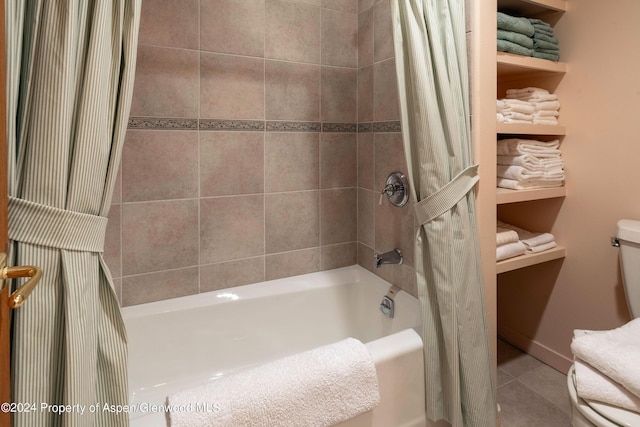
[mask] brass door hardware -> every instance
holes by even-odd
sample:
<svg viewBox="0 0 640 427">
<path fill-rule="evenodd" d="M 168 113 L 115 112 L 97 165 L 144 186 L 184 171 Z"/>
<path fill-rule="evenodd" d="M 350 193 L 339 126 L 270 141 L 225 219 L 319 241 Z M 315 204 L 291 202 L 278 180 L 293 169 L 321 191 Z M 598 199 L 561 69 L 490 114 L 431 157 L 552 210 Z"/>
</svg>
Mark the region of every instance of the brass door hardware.
<svg viewBox="0 0 640 427">
<path fill-rule="evenodd" d="M 4 280 L 18 278 L 30 278 L 21 287 L 17 289 L 10 295 L 8 303 L 10 308 L 16 308 L 23 304 L 38 283 L 42 275 L 40 268 L 33 266 L 6 267 L 7 257 L 6 253 L 0 253 L 0 278 L 2 281 L 1 290 L 5 285 Z"/>
</svg>

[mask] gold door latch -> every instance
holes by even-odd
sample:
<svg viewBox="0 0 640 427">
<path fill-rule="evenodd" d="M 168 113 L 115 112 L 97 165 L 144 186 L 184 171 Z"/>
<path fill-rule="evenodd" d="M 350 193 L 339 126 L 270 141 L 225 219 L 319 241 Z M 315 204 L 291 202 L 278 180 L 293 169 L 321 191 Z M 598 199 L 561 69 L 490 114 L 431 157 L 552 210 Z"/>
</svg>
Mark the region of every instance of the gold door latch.
<svg viewBox="0 0 640 427">
<path fill-rule="evenodd" d="M 29 278 L 29 280 L 11 294 L 8 302 L 10 308 L 16 308 L 22 305 L 39 281 L 42 275 L 41 268 L 33 266 L 6 267 L 7 257 L 6 253 L 0 253 L 0 279 L 2 280 L 18 278 Z M 0 287 L 0 288 L 1 290 L 4 286 L 4 281 Z"/>
</svg>

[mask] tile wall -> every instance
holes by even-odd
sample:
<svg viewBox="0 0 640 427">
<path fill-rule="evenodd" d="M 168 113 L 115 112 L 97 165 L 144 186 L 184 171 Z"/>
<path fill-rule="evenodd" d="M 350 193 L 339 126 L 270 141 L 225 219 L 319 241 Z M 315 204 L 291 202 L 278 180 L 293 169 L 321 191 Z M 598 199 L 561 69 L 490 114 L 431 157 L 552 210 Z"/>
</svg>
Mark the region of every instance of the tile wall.
<svg viewBox="0 0 640 427">
<path fill-rule="evenodd" d="M 118 183 L 110 215 L 105 254 L 123 306 L 176 297 L 358 263 L 371 270 L 373 253 L 400 247 L 405 255 L 404 266 L 385 266 L 376 273 L 414 293 L 413 248 L 414 221 L 410 208 L 391 208 L 386 199 L 379 205 L 379 195 L 388 174 L 396 169 L 406 172 L 399 122 L 389 3 L 383 0 L 156 0 L 143 2 L 135 90 Z"/>
</svg>

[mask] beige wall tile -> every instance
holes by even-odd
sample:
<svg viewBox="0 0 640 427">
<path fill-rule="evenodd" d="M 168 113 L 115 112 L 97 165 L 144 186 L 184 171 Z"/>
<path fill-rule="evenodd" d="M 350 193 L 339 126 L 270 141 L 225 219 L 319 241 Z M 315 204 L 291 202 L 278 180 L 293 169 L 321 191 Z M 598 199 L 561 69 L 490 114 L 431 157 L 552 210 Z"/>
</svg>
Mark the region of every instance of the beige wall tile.
<svg viewBox="0 0 640 427">
<path fill-rule="evenodd" d="M 126 277 L 122 278 L 122 306 L 128 306 L 190 295 L 198 293 L 198 267 L 185 268 Z"/>
<path fill-rule="evenodd" d="M 357 191 L 354 187 L 345 189 L 325 190 L 321 191 L 321 212 L 320 210 L 321 223 L 320 227 L 321 233 L 321 237 L 320 241 L 321 245 L 329 245 L 339 243 L 357 241 Z"/>
<path fill-rule="evenodd" d="M 381 253 L 389 251 L 395 248 L 399 248 L 403 252 L 404 264 L 410 267 L 414 267 L 414 244 L 415 236 L 414 219 L 412 206 L 408 204 L 400 208 L 391 205 L 388 201 L 384 201 L 382 205 L 375 204 L 375 249 Z"/>
<path fill-rule="evenodd" d="M 370 247 L 358 242 L 358 251 L 357 256 L 358 264 L 369 271 L 373 272 L 374 250 Z"/>
<path fill-rule="evenodd" d="M 199 135 L 200 145 L 200 197 L 262 193 L 264 189 L 264 134 L 260 132 L 207 132 L 201 131 Z"/>
<path fill-rule="evenodd" d="M 260 195 L 252 195 L 248 196 L 235 196 L 200 199 L 200 263 L 206 264 L 264 255 L 264 197 Z"/>
<path fill-rule="evenodd" d="M 407 173 L 406 162 L 402 138 L 402 133 L 374 133 L 374 157 L 375 161 L 374 168 L 374 191 L 381 192 L 385 185 L 389 174 L 396 171 Z"/>
<path fill-rule="evenodd" d="M 271 255 L 267 255 L 265 261 L 266 279 L 271 280 L 319 271 L 320 267 L 320 248 L 314 248 L 310 249 L 301 250 Z"/>
<path fill-rule="evenodd" d="M 358 187 L 359 187 L 371 190 L 377 190 L 374 186 L 374 156 L 373 133 L 360 133 L 357 135 L 358 143 Z M 378 191 L 382 191 L 381 187 Z"/>
<path fill-rule="evenodd" d="M 306 191 L 304 192 L 296 192 L 272 194 L 265 195 L 266 253 L 269 254 L 319 246 L 319 196 L 318 191 Z"/>
<path fill-rule="evenodd" d="M 322 0 L 321 4 L 324 8 L 347 12 L 354 14 L 358 13 L 358 0 Z"/>
<path fill-rule="evenodd" d="M 361 13 L 366 10 L 372 7 L 373 7 L 374 1 L 375 0 L 358 0 L 358 9 L 359 13 Z"/>
<path fill-rule="evenodd" d="M 217 54 L 201 53 L 200 76 L 200 117 L 205 118 L 236 119 L 264 119 L 264 60 L 260 59 Z"/>
<path fill-rule="evenodd" d="M 205 51 L 262 57 L 264 56 L 264 41 L 265 23 L 264 0 L 201 0 L 200 15 L 200 49 Z"/>
<path fill-rule="evenodd" d="M 395 61 L 392 59 L 374 64 L 374 91 L 373 114 L 375 121 L 388 121 L 399 120 L 399 111 L 398 98 L 397 81 L 395 65 Z"/>
<path fill-rule="evenodd" d="M 321 78 L 321 113 L 322 121 L 329 122 L 355 122 L 357 119 L 357 70 L 352 69 L 323 66 Z"/>
<path fill-rule="evenodd" d="M 357 186 L 357 134 L 342 134 L 322 133 L 320 137 L 320 187 L 324 189 L 332 188 L 353 187 Z"/>
<path fill-rule="evenodd" d="M 358 122 L 368 122 L 373 121 L 373 111 L 374 89 L 373 65 L 358 69 Z"/>
<path fill-rule="evenodd" d="M 112 281 L 114 294 L 115 294 L 119 304 L 122 306 L 122 279 L 120 278 L 113 278 Z"/>
<path fill-rule="evenodd" d="M 390 5 L 389 1 L 383 1 L 376 4 L 373 9 L 374 33 L 374 61 L 377 62 L 394 57 L 393 32 Z"/>
<path fill-rule="evenodd" d="M 266 120 L 286 120 L 319 121 L 320 117 L 320 66 L 314 65 L 270 60 L 265 63 L 265 72 Z"/>
<path fill-rule="evenodd" d="M 321 261 L 320 270 L 326 270 L 344 267 L 356 264 L 357 262 L 357 245 L 355 241 L 347 243 L 321 247 Z"/>
<path fill-rule="evenodd" d="M 118 278 L 122 276 L 121 249 L 121 204 L 114 204 L 110 207 L 105 238 L 104 251 L 104 259 L 109 268 L 110 271 L 113 278 Z"/>
<path fill-rule="evenodd" d="M 370 247 L 375 247 L 375 225 L 374 218 L 375 206 L 379 198 L 379 193 L 364 189 L 358 188 L 357 236 L 358 241 Z"/>
<path fill-rule="evenodd" d="M 197 51 L 141 45 L 138 48 L 135 83 L 130 116 L 183 117 L 197 117 L 199 92 L 198 83 L 199 56 Z"/>
<path fill-rule="evenodd" d="M 124 276 L 155 271 L 164 270 L 169 266 L 176 268 L 198 265 L 198 200 L 173 201 L 130 203 L 125 203 L 122 207 L 122 267 Z"/>
<path fill-rule="evenodd" d="M 189 198 L 194 198 L 198 196 L 198 132 L 192 131 L 128 130 L 122 156 L 123 198 L 125 202 Z"/>
<path fill-rule="evenodd" d="M 274 192 L 303 190 L 313 190 L 319 188 L 319 133 L 274 133 L 270 132 L 265 135 L 265 189 L 267 193 Z"/>
<path fill-rule="evenodd" d="M 264 281 L 265 277 L 264 266 L 265 262 L 264 257 L 256 257 L 214 264 L 202 265 L 200 269 L 200 292 L 214 291 Z"/>
<path fill-rule="evenodd" d="M 321 61 L 323 65 L 327 65 L 349 67 L 355 68 L 358 64 L 357 58 L 358 40 L 358 18 L 356 14 L 335 11 L 322 8 L 321 19 L 322 45 L 321 46 Z"/>
<path fill-rule="evenodd" d="M 320 64 L 320 9 L 316 7 L 279 0 L 266 0 L 265 54 L 265 58 Z"/>
<path fill-rule="evenodd" d="M 373 64 L 374 50 L 374 44 L 373 33 L 374 29 L 373 24 L 373 8 L 369 8 L 369 9 L 359 14 L 358 19 L 358 66 L 362 67 Z"/>
<path fill-rule="evenodd" d="M 198 16 L 199 0 L 182 0 L 178 2 L 174 0 L 154 0 L 142 2 L 139 36 L 139 43 L 161 46 L 194 49 L 198 49 Z"/>
</svg>

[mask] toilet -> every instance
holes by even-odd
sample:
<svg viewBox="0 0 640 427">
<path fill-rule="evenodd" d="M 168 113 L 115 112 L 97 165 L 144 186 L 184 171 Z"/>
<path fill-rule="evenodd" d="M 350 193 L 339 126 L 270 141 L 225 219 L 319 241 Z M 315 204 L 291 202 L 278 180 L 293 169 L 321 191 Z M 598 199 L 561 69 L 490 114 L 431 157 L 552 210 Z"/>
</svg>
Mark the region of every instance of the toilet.
<svg viewBox="0 0 640 427">
<path fill-rule="evenodd" d="M 640 317 L 640 221 L 624 219 L 617 222 L 617 237 L 612 243 L 620 248 L 620 259 L 624 289 L 629 311 L 634 318 Z M 573 427 L 618 427 L 623 426 L 636 427 L 640 426 L 640 414 L 598 402 L 584 400 L 577 396 L 574 374 L 574 367 L 572 366 L 569 371 L 567 378 L 568 387 L 571 403 L 571 418 Z"/>
</svg>

